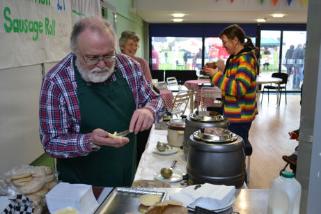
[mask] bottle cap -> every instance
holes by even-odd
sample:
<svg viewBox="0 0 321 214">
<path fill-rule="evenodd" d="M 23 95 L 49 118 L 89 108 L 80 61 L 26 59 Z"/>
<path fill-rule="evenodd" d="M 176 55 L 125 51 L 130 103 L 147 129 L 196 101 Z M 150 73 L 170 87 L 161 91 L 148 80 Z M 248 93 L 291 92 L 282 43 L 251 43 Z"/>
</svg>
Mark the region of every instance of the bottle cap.
<svg viewBox="0 0 321 214">
<path fill-rule="evenodd" d="M 284 170 L 285 171 L 281 171 L 280 175 L 283 177 L 288 178 L 294 178 L 294 176 L 295 176 L 293 172 L 288 171 Z"/>
</svg>

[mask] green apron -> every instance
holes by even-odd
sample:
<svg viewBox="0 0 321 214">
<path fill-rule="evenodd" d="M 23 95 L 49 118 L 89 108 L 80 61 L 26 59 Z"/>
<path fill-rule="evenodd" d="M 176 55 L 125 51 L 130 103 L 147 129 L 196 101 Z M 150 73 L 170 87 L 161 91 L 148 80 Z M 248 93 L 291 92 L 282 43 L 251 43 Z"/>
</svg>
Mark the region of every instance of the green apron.
<svg viewBox="0 0 321 214">
<path fill-rule="evenodd" d="M 75 66 L 76 79 L 78 87 L 77 92 L 81 115 L 80 133 L 88 133 L 97 128 L 101 128 L 111 133 L 115 131 L 120 132 L 129 128 L 130 120 L 135 108 L 134 98 L 127 82 L 122 76 L 120 71 L 116 70 L 116 81 L 110 81 L 103 83 L 94 83 L 90 85 L 83 80 Z M 57 167 L 59 174 L 59 179 L 66 182 L 90 184 L 96 186 L 107 186 L 111 187 L 122 186 L 131 186 L 136 168 L 136 136 L 133 134 L 128 135 L 130 142 L 121 148 L 116 148 L 104 146 L 99 150 L 91 152 L 88 156 L 57 160 Z"/>
</svg>

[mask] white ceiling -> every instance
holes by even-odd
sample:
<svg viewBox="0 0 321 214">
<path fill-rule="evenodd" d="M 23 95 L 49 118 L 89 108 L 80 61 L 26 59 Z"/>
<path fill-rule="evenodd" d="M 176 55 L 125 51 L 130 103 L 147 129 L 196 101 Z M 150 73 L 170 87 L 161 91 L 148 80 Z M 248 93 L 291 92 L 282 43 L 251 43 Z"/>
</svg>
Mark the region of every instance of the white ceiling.
<svg viewBox="0 0 321 214">
<path fill-rule="evenodd" d="M 306 23 L 307 19 L 307 5 L 301 5 L 299 0 L 292 0 L 290 7 L 287 3 L 287 0 L 279 0 L 277 5 L 273 6 L 270 0 L 264 0 L 262 5 L 259 0 L 234 0 L 232 4 L 230 0 L 134 0 L 132 11 L 144 19 L 147 23 L 168 23 L 172 22 L 171 14 L 175 12 L 181 12 L 187 14 L 184 18 L 184 23 L 255 23 L 257 18 L 264 18 L 268 21 L 265 23 Z M 281 12 L 287 15 L 283 18 L 273 18 L 269 15 L 276 12 L 280 13 Z"/>
</svg>

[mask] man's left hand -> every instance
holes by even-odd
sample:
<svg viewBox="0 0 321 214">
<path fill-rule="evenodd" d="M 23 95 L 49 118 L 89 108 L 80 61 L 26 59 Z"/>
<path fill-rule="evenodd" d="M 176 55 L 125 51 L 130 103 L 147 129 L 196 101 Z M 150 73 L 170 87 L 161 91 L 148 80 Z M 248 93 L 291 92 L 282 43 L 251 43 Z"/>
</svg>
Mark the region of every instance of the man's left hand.
<svg viewBox="0 0 321 214">
<path fill-rule="evenodd" d="M 141 131 L 149 129 L 152 125 L 154 121 L 154 118 L 153 114 L 150 109 L 144 108 L 140 108 L 142 109 L 137 109 L 134 113 L 131 119 L 129 128 L 130 132 L 134 132 L 136 134 Z"/>
</svg>

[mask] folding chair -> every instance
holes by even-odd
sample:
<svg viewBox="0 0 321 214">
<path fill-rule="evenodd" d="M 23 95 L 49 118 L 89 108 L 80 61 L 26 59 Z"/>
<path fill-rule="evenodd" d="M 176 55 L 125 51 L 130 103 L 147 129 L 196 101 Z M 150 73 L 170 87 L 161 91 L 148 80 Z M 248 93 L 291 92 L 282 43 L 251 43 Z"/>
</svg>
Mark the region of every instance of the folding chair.
<svg viewBox="0 0 321 214">
<path fill-rule="evenodd" d="M 186 110 L 188 105 L 189 105 L 190 95 L 191 97 L 191 92 L 178 92 L 174 98 L 173 105 L 173 107 L 170 112 L 172 115 L 177 117 L 178 118 L 185 113 Z"/>
<path fill-rule="evenodd" d="M 178 85 L 178 82 L 176 78 L 174 77 L 170 77 L 166 78 L 166 81 L 167 85 Z"/>
</svg>

